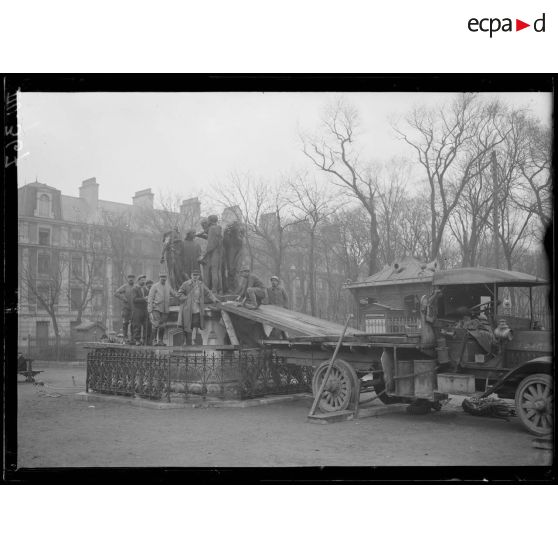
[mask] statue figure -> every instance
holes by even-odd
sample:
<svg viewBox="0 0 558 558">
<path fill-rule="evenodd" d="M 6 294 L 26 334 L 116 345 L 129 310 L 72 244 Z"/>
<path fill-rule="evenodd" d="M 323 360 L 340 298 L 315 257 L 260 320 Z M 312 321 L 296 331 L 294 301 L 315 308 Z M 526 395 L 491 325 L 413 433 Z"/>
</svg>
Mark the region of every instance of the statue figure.
<svg viewBox="0 0 558 558">
<path fill-rule="evenodd" d="M 177 227 L 163 234 L 163 246 L 160 263 L 166 262 L 168 276 L 171 288 L 177 290 L 188 277 L 185 273 L 183 265 L 183 244 Z"/>
<path fill-rule="evenodd" d="M 199 270 L 200 266 L 199 260 L 201 256 L 201 246 L 195 239 L 196 231 L 192 229 L 187 232 L 187 233 L 183 243 L 183 253 L 182 257 L 184 273 L 191 278 L 194 271 Z"/>
<path fill-rule="evenodd" d="M 246 231 L 244 225 L 238 221 L 234 221 L 226 227 L 223 236 L 224 260 L 224 285 L 228 292 L 235 292 L 238 286 L 238 273 L 243 262 L 245 235 Z"/>
<path fill-rule="evenodd" d="M 205 281 L 210 290 L 221 295 L 223 291 L 221 270 L 222 268 L 223 242 L 223 235 L 221 226 L 218 223 L 218 219 L 217 215 L 210 215 L 207 220 L 208 224 L 207 233 L 207 243 L 206 250 L 201 262 L 206 268 L 206 274 Z"/>
</svg>

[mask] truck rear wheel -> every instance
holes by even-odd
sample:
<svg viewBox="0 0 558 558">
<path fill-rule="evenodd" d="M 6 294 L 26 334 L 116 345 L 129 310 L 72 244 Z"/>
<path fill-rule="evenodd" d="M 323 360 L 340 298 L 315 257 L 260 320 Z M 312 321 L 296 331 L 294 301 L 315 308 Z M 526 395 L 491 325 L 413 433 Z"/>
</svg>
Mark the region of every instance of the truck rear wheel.
<svg viewBox="0 0 558 558">
<path fill-rule="evenodd" d="M 539 373 L 530 375 L 523 379 L 516 390 L 515 402 L 517 414 L 526 428 L 531 432 L 539 436 L 551 435 L 553 428 L 553 381 L 551 375 Z"/>
<path fill-rule="evenodd" d="M 356 390 L 356 374 L 351 366 L 343 360 L 336 360 L 333 365 L 331 371 L 328 381 L 321 396 L 318 407 L 323 413 L 343 411 L 348 407 L 354 397 L 358 397 Z M 325 361 L 318 366 L 313 375 L 312 383 L 313 395 L 315 397 L 322 383 L 329 365 L 329 361 Z"/>
</svg>

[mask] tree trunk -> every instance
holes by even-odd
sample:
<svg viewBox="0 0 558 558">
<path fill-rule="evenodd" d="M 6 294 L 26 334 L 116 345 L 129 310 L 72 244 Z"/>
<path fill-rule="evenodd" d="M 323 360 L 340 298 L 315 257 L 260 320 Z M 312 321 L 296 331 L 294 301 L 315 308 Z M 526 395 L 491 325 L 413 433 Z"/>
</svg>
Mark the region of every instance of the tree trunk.
<svg viewBox="0 0 558 558">
<path fill-rule="evenodd" d="M 315 285 L 315 267 L 314 263 L 315 241 L 315 231 L 316 230 L 312 229 L 310 235 L 309 265 L 309 286 L 310 310 L 312 316 L 316 316 L 316 308 Z"/>
<path fill-rule="evenodd" d="M 370 217 L 370 247 L 369 270 L 368 268 L 369 275 L 373 275 L 378 269 L 378 253 L 379 237 L 377 227 L 377 220 L 374 207 L 375 206 L 371 205 L 369 213 Z"/>
<path fill-rule="evenodd" d="M 52 312 L 51 316 L 51 320 L 53 325 L 53 329 L 55 337 L 55 356 L 56 360 L 59 360 L 60 348 L 60 335 L 57 321 L 56 316 L 54 312 Z"/>
</svg>

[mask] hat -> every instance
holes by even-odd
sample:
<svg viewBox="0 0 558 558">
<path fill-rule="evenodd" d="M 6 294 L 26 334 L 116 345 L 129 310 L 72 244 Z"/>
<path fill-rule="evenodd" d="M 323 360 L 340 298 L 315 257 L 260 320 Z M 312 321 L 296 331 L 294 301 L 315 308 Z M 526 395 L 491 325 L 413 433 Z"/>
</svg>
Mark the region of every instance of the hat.
<svg viewBox="0 0 558 558">
<path fill-rule="evenodd" d="M 192 273 L 192 277 L 194 275 L 198 275 L 198 276 L 200 275 L 200 271 L 197 269 L 193 269 L 191 275 Z"/>
<path fill-rule="evenodd" d="M 137 277 L 138 281 L 142 279 L 146 279 L 146 275 L 140 275 Z"/>
<path fill-rule="evenodd" d="M 146 284 L 153 284 L 153 280 L 149 279 L 146 281 Z"/>
<path fill-rule="evenodd" d="M 210 215 L 209 217 L 208 215 L 207 221 L 210 222 L 214 223 L 218 221 L 218 216 L 216 215 Z"/>
<path fill-rule="evenodd" d="M 136 277 L 135 274 L 129 274 L 128 273 L 127 278 L 134 278 Z"/>
<path fill-rule="evenodd" d="M 159 275 L 160 278 L 165 277 L 165 278 L 167 277 L 167 273 L 161 272 Z"/>
<path fill-rule="evenodd" d="M 278 277 L 274 275 L 274 277 L 273 275 L 270 279 L 271 282 L 271 280 L 275 280 L 279 281 L 279 278 Z"/>
<path fill-rule="evenodd" d="M 242 265 L 240 269 L 240 272 L 246 271 L 250 271 L 250 267 L 247 265 Z"/>
</svg>

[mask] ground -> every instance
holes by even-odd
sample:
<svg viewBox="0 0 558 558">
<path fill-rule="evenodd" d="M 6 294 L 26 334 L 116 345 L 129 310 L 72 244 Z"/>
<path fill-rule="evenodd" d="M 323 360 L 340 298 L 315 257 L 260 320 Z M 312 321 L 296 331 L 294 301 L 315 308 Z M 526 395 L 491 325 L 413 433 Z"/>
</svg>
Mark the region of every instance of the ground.
<svg viewBox="0 0 558 558">
<path fill-rule="evenodd" d="M 464 413 L 454 400 L 440 412 L 422 416 L 410 416 L 404 412 L 345 422 L 321 425 L 305 422 L 311 403 L 311 399 L 247 408 L 213 408 L 153 409 L 108 402 L 89 402 L 76 399 L 73 394 L 83 390 L 85 383 L 85 368 L 49 367 L 37 378 L 46 384 L 42 387 L 18 381 L 18 467 L 182 467 L 365 466 L 509 466 L 550 465 L 550 452 L 534 449 L 532 445 L 533 436 L 523 429 L 518 419 L 506 420 L 471 416 Z"/>
</svg>

